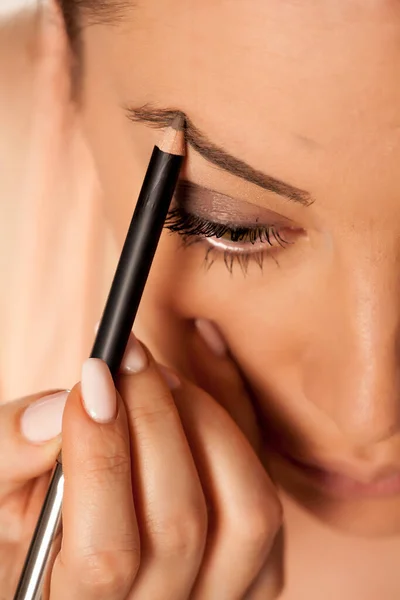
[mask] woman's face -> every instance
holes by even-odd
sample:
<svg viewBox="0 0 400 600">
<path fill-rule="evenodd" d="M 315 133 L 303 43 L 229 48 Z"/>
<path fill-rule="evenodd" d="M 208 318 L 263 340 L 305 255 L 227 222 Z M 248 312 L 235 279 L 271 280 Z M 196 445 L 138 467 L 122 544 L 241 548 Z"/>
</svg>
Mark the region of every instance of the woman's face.
<svg viewBox="0 0 400 600">
<path fill-rule="evenodd" d="M 188 158 L 181 177 L 184 181 L 177 195 L 181 213 L 177 223 L 191 237 L 194 222 L 200 231 L 222 235 L 183 248 L 180 235 L 164 233 L 148 286 L 142 315 L 154 346 L 185 369 L 185 341 L 195 317 L 211 318 L 219 327 L 251 387 L 262 416 L 266 441 L 280 452 L 268 449 L 270 471 L 279 483 L 312 512 L 335 527 L 363 535 L 400 532 L 400 8 L 397 2 L 251 0 L 186 2 L 175 0 L 139 0 L 131 10 L 117 11 L 115 24 L 89 26 L 84 32 L 83 119 L 104 188 L 108 214 L 122 244 L 153 145 L 171 110 L 182 110 L 190 120 Z"/>
</svg>

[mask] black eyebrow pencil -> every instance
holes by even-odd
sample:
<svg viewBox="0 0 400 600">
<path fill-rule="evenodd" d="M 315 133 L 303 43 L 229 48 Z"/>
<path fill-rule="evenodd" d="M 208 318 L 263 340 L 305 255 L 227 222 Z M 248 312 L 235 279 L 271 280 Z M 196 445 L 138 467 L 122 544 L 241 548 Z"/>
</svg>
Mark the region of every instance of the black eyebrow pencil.
<svg viewBox="0 0 400 600">
<path fill-rule="evenodd" d="M 154 148 L 130 225 L 92 349 L 90 357 L 102 359 L 108 366 L 115 381 L 137 312 L 155 253 L 178 179 L 185 153 L 184 120 L 179 114 L 165 131 L 162 141 Z M 62 468 L 62 456 L 60 452 L 28 552 L 15 595 L 13 600 L 41 600 L 44 578 L 54 542 L 60 531 L 64 478 Z"/>
</svg>

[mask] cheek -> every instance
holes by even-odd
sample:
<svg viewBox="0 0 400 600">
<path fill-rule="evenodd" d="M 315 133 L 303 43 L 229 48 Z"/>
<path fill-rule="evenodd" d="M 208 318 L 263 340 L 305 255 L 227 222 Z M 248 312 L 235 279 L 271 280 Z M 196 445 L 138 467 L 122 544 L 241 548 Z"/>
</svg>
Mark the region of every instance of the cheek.
<svg viewBox="0 0 400 600">
<path fill-rule="evenodd" d="M 245 277 L 238 267 L 231 276 L 221 259 L 207 271 L 201 264 L 206 251 L 199 247 L 182 250 L 176 236 L 164 234 L 145 293 L 141 311 L 140 335 L 167 360 L 187 373 L 185 350 L 193 319 L 200 317 L 212 320 L 218 325 L 232 353 L 252 387 L 268 420 L 272 419 L 280 431 L 284 430 L 300 440 L 320 438 L 312 423 L 312 414 L 324 412 L 331 418 L 325 404 L 337 392 L 339 361 L 332 353 L 338 346 L 336 341 L 340 318 L 346 311 L 337 294 L 333 297 L 331 291 L 337 287 L 330 269 L 317 258 L 309 260 L 295 269 L 278 268 L 275 264 L 266 263 L 263 273 L 255 270 Z M 309 380 L 313 382 L 313 389 L 308 384 Z"/>
<path fill-rule="evenodd" d="M 311 315 L 307 297 L 310 293 L 306 280 L 309 276 L 308 269 L 300 269 L 295 277 L 286 276 L 270 259 L 266 259 L 263 274 L 255 264 L 245 277 L 237 264 L 231 276 L 220 257 L 208 271 L 204 264 L 207 246 L 198 244 L 188 249 L 183 249 L 177 236 L 165 232 L 160 244 L 145 293 L 144 301 L 146 308 L 142 308 L 143 322 L 154 331 L 154 315 L 163 323 L 159 330 L 165 330 L 167 323 L 174 323 L 174 329 L 184 327 L 185 323 L 199 317 L 212 320 L 218 325 L 231 350 L 245 371 L 276 374 L 284 372 L 298 362 L 307 340 L 307 333 Z M 294 298 L 298 288 L 305 290 L 302 298 Z"/>
</svg>

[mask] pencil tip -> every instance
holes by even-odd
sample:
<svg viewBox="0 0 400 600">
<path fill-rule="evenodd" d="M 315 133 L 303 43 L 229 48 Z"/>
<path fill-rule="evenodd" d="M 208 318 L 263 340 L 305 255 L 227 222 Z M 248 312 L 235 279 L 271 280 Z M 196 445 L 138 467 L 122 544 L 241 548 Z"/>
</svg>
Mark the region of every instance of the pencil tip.
<svg viewBox="0 0 400 600">
<path fill-rule="evenodd" d="M 171 127 L 177 131 L 181 131 L 184 129 L 185 121 L 183 115 L 179 114 L 177 114 L 172 121 L 170 125 Z"/>
<path fill-rule="evenodd" d="M 173 119 L 169 126 L 165 130 L 163 137 L 158 146 L 160 150 L 172 154 L 184 156 L 185 154 L 185 119 L 183 115 L 178 113 Z"/>
</svg>

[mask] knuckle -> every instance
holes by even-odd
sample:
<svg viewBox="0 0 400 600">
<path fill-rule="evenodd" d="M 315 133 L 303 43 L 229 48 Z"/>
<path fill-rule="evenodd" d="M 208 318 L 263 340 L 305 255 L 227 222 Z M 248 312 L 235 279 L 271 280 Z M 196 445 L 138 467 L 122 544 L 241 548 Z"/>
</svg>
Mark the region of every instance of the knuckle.
<svg viewBox="0 0 400 600">
<path fill-rule="evenodd" d="M 244 542 L 250 547 L 257 551 L 258 550 L 262 551 L 266 545 L 269 545 L 271 538 L 271 531 L 269 521 L 264 514 L 253 514 L 250 519 L 246 519 L 246 531 L 244 535 L 245 539 Z"/>
<path fill-rule="evenodd" d="M 267 507 L 268 515 L 271 528 L 276 534 L 281 527 L 283 522 L 283 508 L 278 496 L 274 496 L 268 500 Z"/>
<path fill-rule="evenodd" d="M 131 470 L 130 459 L 127 453 L 120 451 L 111 452 L 107 452 L 96 454 L 84 460 L 84 471 L 89 480 L 105 484 L 109 481 L 115 481 L 116 477 L 121 479 L 128 476 Z"/>
<path fill-rule="evenodd" d="M 278 498 L 269 498 L 263 504 L 249 507 L 245 512 L 247 518 L 243 519 L 243 512 L 241 511 L 242 517 L 239 519 L 237 514 L 234 520 L 236 524 L 236 537 L 240 542 L 242 548 L 246 549 L 246 552 L 250 552 L 258 555 L 268 553 L 275 538 L 282 524 L 282 508 Z M 239 532 L 237 531 L 237 523 L 243 523 Z"/>
<path fill-rule="evenodd" d="M 167 558 L 177 556 L 184 558 L 193 558 L 203 551 L 204 546 L 207 535 L 207 513 L 205 507 L 197 510 L 181 512 L 157 522 L 150 523 L 152 537 L 155 539 L 155 545 L 157 554 Z"/>
<path fill-rule="evenodd" d="M 150 424 L 161 421 L 175 413 L 176 409 L 171 396 L 163 391 L 160 392 L 157 398 L 157 402 L 153 405 L 149 402 L 142 404 L 136 403 L 128 407 L 128 413 L 132 422 L 144 422 Z"/>
<path fill-rule="evenodd" d="M 131 588 L 138 569 L 138 559 L 137 554 L 133 551 L 103 551 L 101 552 L 91 553 L 87 554 L 80 558 L 79 565 L 75 565 L 73 570 L 75 581 L 79 582 L 79 587 L 93 595 L 98 593 L 101 598 L 119 596 L 123 597 L 129 592 Z"/>
</svg>

